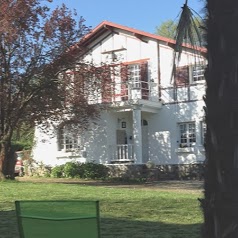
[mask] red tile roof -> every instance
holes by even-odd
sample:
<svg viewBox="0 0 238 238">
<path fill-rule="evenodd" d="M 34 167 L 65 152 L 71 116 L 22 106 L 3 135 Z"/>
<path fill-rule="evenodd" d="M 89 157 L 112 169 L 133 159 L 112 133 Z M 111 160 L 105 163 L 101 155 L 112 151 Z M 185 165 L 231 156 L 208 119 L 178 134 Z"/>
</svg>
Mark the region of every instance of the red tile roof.
<svg viewBox="0 0 238 238">
<path fill-rule="evenodd" d="M 175 45 L 175 40 L 165 37 L 154 34 L 153 34 L 139 30 L 129 27 L 121 25 L 107 21 L 103 21 L 97 26 L 89 33 L 85 36 L 83 38 L 80 42 L 82 44 L 87 45 L 94 39 L 99 35 L 105 32 L 110 28 L 115 28 L 133 33 L 133 34 L 142 36 L 161 41 Z M 206 48 L 200 47 L 196 47 L 195 49 L 204 53 L 207 51 Z M 188 44 L 184 44 L 184 47 L 191 48 L 195 48 Z"/>
</svg>

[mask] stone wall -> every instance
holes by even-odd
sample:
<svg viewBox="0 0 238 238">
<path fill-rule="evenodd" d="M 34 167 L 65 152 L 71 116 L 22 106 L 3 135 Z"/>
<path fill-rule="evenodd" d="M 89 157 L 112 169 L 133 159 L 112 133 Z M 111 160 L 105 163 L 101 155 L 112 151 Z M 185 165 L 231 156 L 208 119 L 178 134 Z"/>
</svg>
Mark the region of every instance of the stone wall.
<svg viewBox="0 0 238 238">
<path fill-rule="evenodd" d="M 169 180 L 184 180 L 193 179 L 202 180 L 204 175 L 204 163 L 197 163 L 195 164 L 185 164 L 163 165 L 153 165 L 145 164 L 147 165 L 124 164 L 119 164 L 107 165 L 109 169 L 109 173 L 110 177 L 114 177 L 128 179 L 143 179 L 146 181 Z"/>
</svg>

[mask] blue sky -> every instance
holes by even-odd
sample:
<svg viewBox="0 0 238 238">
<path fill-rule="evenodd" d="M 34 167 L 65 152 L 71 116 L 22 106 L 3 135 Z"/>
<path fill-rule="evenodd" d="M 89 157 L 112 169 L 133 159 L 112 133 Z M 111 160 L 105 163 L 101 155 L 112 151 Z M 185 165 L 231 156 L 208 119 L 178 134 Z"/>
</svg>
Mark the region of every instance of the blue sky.
<svg viewBox="0 0 238 238">
<path fill-rule="evenodd" d="M 156 26 L 158 26 L 163 22 L 169 19 L 176 20 L 185 0 L 118 0 L 54 0 L 50 5 L 54 8 L 58 5 L 65 3 L 69 9 L 76 9 L 78 15 L 83 17 L 86 21 L 85 24 L 94 28 L 104 20 L 107 20 L 116 23 L 148 32 L 155 33 Z M 204 6 L 204 0 L 188 0 L 188 5 L 193 9 L 200 14 L 202 9 Z"/>
</svg>

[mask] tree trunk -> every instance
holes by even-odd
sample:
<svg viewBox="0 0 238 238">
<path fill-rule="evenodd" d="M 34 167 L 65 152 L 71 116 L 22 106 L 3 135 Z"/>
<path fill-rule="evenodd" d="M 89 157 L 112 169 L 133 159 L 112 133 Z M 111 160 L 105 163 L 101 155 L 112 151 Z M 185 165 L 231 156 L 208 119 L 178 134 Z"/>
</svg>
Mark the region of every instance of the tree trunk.
<svg viewBox="0 0 238 238">
<path fill-rule="evenodd" d="M 207 124 L 206 147 L 205 195 L 203 202 L 204 221 L 203 238 L 238 238 L 238 33 L 237 29 L 238 21 L 238 0 L 207 0 L 208 19 L 207 23 L 208 31 L 208 68 L 206 74 L 207 85 L 206 98 L 206 120 Z"/>
<path fill-rule="evenodd" d="M 8 139 L 1 143 L 0 148 L 0 178 L 14 179 L 15 161 L 14 151 L 12 150 L 11 145 L 11 141 L 12 140 Z"/>
</svg>

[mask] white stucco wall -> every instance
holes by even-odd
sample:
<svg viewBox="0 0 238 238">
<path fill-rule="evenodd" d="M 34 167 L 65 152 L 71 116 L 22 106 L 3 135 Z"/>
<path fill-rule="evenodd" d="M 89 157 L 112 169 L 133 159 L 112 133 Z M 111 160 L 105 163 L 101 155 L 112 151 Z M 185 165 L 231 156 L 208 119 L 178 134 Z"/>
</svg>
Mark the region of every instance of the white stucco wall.
<svg viewBox="0 0 238 238">
<path fill-rule="evenodd" d="M 34 145 L 32 153 L 33 153 L 33 159 L 38 162 L 41 163 L 41 162 L 46 165 L 54 165 L 58 163 L 59 164 L 56 158 L 57 157 L 58 145 L 56 132 L 55 128 L 51 127 L 47 129 L 48 133 L 47 133 L 39 127 L 36 127 L 35 130 Z"/>
<path fill-rule="evenodd" d="M 172 104 L 164 105 L 160 112 L 154 115 L 150 118 L 149 125 L 149 148 L 150 158 L 154 163 L 159 164 L 170 164 L 191 163 L 204 160 L 204 154 L 203 156 L 204 149 L 201 143 L 201 131 L 200 124 L 203 119 L 204 114 L 203 109 L 204 104 L 203 101 L 198 101 L 196 102 L 185 103 L 177 104 Z M 191 148 L 179 148 L 179 132 L 178 123 L 187 122 L 193 122 L 193 120 L 196 124 L 196 138 L 197 140 L 195 146 Z"/>
</svg>

